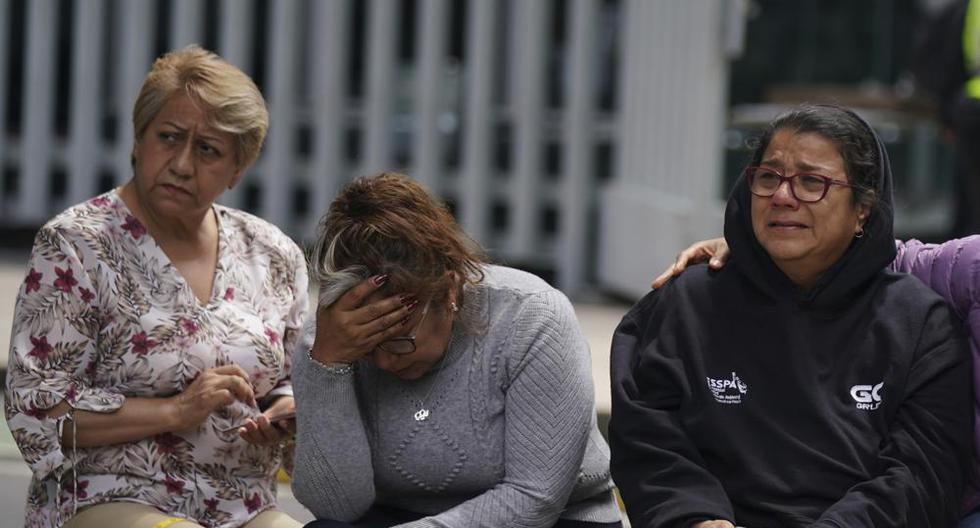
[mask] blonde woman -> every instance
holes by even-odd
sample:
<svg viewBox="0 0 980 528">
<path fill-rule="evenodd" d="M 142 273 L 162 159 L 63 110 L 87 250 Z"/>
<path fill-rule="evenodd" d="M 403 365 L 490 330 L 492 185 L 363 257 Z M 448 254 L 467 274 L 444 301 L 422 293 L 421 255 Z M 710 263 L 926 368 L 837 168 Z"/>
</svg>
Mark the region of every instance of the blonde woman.
<svg viewBox="0 0 980 528">
<path fill-rule="evenodd" d="M 158 58 L 145 80 L 134 107 L 133 177 L 125 185 L 62 212 L 39 229 L 16 305 L 5 396 L 7 422 L 33 474 L 27 501 L 25 526 L 34 527 L 295 527 L 301 524 L 277 510 L 275 475 L 283 457 L 282 442 L 292 435 L 285 423 L 271 423 L 268 418 L 294 409 L 286 352 L 296 339 L 307 310 L 307 277 L 301 250 L 275 227 L 246 213 L 214 204 L 222 193 L 238 184 L 244 171 L 258 156 L 269 122 L 263 97 L 247 75 L 212 53 L 195 46 Z"/>
</svg>

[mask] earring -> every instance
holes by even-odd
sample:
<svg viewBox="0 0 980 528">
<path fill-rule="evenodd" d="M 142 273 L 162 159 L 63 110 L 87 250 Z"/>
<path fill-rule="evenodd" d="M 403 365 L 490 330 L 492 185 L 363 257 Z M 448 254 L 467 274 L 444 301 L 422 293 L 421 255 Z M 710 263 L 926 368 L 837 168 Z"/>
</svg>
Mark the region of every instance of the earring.
<svg viewBox="0 0 980 528">
<path fill-rule="evenodd" d="M 455 313 L 459 312 L 459 308 L 455 302 L 451 302 L 450 305 L 451 312 Z"/>
<path fill-rule="evenodd" d="M 862 238 L 864 235 L 864 231 L 863 227 L 853 236 L 856 238 Z"/>
</svg>

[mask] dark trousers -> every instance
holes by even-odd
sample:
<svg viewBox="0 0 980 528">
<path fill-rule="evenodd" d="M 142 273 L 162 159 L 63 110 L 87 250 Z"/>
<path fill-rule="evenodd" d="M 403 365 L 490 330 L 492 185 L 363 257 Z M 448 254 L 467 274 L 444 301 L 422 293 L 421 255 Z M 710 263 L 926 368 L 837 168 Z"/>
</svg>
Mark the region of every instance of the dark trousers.
<svg viewBox="0 0 980 528">
<path fill-rule="evenodd" d="M 366 515 L 357 521 L 350 523 L 328 520 L 317 520 L 307 524 L 304 528 L 386 528 L 400 524 L 414 521 L 426 517 L 424 515 L 397 509 L 380 506 L 376 506 L 371 508 Z M 593 523 L 560 519 L 552 528 L 622 528 L 622 522 L 606 523 Z"/>
</svg>

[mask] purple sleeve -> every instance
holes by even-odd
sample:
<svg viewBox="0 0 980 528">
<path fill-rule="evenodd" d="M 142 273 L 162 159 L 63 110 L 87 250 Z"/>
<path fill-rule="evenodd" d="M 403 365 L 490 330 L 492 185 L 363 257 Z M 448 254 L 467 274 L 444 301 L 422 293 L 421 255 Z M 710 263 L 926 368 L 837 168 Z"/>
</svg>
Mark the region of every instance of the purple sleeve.
<svg viewBox="0 0 980 528">
<path fill-rule="evenodd" d="M 893 270 L 910 273 L 924 282 L 944 298 L 958 318 L 965 324 L 970 336 L 970 346 L 974 363 L 975 416 L 976 423 L 980 424 L 980 346 L 980 234 L 948 241 L 942 244 L 925 244 L 917 240 L 910 240 L 906 242 L 896 241 L 897 257 L 892 266 Z M 980 505 L 980 491 L 973 489 L 967 498 L 967 507 L 972 508 Z M 974 435 L 975 448 L 980 452 L 980 436 Z"/>
<path fill-rule="evenodd" d="M 912 274 L 924 282 L 944 298 L 958 317 L 965 322 L 970 322 L 970 314 L 978 305 L 980 290 L 980 236 L 974 236 L 951 240 L 942 244 L 925 244 L 917 240 L 910 240 L 906 242 L 896 241 L 897 257 L 892 265 L 892 269 Z M 975 343 L 980 335 L 980 327 L 971 324 L 971 332 Z"/>
</svg>

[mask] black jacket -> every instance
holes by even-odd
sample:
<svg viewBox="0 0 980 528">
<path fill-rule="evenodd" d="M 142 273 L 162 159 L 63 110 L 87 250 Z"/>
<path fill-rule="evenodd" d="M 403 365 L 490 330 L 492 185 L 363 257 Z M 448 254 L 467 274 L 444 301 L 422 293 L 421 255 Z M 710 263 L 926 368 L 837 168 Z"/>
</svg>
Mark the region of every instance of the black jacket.
<svg viewBox="0 0 980 528">
<path fill-rule="evenodd" d="M 804 526 L 948 528 L 957 519 L 966 470 L 971 466 L 972 411 L 970 359 L 965 341 L 940 297 L 915 278 L 885 270 L 895 255 L 892 227 L 890 167 L 879 141 L 883 179 L 877 191 L 884 203 L 869 219 L 865 232 L 808 293 L 801 293 L 777 267 L 754 237 L 750 217 L 750 196 L 744 179 L 737 183 L 726 210 L 725 233 L 734 259 L 718 273 L 698 265 L 643 299 L 624 317 L 614 336 L 612 347 L 612 470 L 634 527 L 687 527 L 697 521 L 720 518 L 751 528 Z"/>
</svg>

